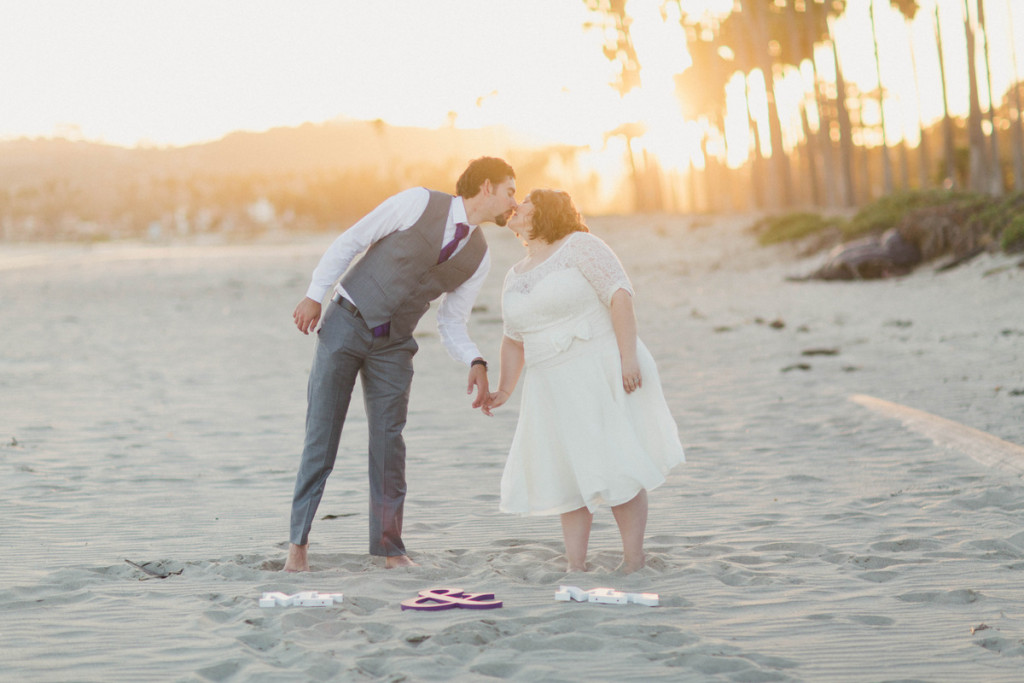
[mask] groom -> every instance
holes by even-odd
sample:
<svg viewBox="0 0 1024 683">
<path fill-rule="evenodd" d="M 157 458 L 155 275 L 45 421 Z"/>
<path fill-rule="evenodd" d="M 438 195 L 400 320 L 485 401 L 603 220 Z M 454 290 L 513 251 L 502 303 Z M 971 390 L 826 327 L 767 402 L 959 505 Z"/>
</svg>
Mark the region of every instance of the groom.
<svg viewBox="0 0 1024 683">
<path fill-rule="evenodd" d="M 289 552 L 284 571 L 308 571 L 308 534 L 337 453 L 341 433 L 356 377 L 361 376 L 369 430 L 370 554 L 385 557 L 386 568 L 415 565 L 407 555 L 401 536 L 405 492 L 405 446 L 401 431 L 405 425 L 413 371 L 412 358 L 418 347 L 412 332 L 432 300 L 442 297 L 436 316 L 441 340 L 451 356 L 469 366 L 467 394 L 477 388 L 473 408 L 479 407 L 488 395 L 487 365 L 468 334 L 466 322 L 491 262 L 479 223 L 490 221 L 503 226 L 516 208 L 514 170 L 502 159 L 483 157 L 472 161 L 457 181 L 457 197 L 423 188 L 408 189 L 386 200 L 337 238 L 320 260 L 305 297 L 292 314 L 298 329 L 307 335 L 321 319 L 321 301 L 333 284 L 335 289 L 320 325 L 309 382 L 305 443 L 295 485 L 291 515 Z M 364 257 L 349 267 L 355 257 L 365 251 Z"/>
</svg>

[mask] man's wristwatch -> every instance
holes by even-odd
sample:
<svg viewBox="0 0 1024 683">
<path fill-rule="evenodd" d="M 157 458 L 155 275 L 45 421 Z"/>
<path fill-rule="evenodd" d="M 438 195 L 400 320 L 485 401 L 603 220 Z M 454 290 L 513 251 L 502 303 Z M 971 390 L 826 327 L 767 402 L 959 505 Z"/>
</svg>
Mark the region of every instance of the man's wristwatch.
<svg viewBox="0 0 1024 683">
<path fill-rule="evenodd" d="M 471 367 L 479 365 L 484 367 L 485 370 L 487 370 L 488 366 L 487 362 L 481 358 L 478 358 L 471 361 Z"/>
</svg>

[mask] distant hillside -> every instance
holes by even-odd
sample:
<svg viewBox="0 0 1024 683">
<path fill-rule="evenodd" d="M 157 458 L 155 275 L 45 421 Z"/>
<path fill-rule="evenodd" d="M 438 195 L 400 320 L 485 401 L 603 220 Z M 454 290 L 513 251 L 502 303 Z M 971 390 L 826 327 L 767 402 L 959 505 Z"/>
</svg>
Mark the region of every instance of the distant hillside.
<svg viewBox="0 0 1024 683">
<path fill-rule="evenodd" d="M 174 150 L 171 157 L 177 164 L 195 169 L 224 173 L 250 172 L 265 173 L 275 172 L 298 173 L 321 170 L 347 170 L 370 167 L 385 169 L 400 165 L 431 165 L 452 161 L 462 164 L 478 156 L 507 156 L 515 147 L 524 148 L 525 144 L 517 144 L 505 129 L 496 128 L 468 131 L 453 129 L 434 130 L 389 126 L 383 123 L 353 121 L 321 124 L 308 124 L 295 128 L 278 128 L 262 133 L 235 132 L 216 142 Z"/>
<path fill-rule="evenodd" d="M 236 132 L 214 142 L 178 148 L 124 148 L 97 143 L 56 139 L 22 139 L 0 143 L 0 240 L 91 239 L 226 231 L 244 236 L 273 229 L 340 230 L 392 193 L 417 184 L 453 192 L 456 178 L 469 160 L 482 155 L 502 156 L 514 164 L 520 187 L 555 186 L 571 190 L 582 207 L 598 204 L 596 177 L 565 171 L 574 167 L 577 150 L 570 147 L 535 148 L 500 127 L 477 130 L 401 128 L 379 122 L 335 121 L 256 133 Z"/>
<path fill-rule="evenodd" d="M 115 169 L 142 169 L 169 174 L 233 174 L 302 173 L 326 170 L 349 170 L 374 167 L 385 169 L 398 165 L 431 165 L 451 161 L 462 163 L 479 155 L 507 156 L 516 147 L 524 149 L 527 145 L 502 128 L 471 130 L 394 127 L 381 122 L 336 121 L 326 123 L 276 128 L 263 132 L 235 132 L 213 142 L 177 148 L 141 148 L 129 149 L 96 143 L 55 139 L 22 139 L 0 143 L 0 184 L 39 182 L 48 178 Z"/>
</svg>

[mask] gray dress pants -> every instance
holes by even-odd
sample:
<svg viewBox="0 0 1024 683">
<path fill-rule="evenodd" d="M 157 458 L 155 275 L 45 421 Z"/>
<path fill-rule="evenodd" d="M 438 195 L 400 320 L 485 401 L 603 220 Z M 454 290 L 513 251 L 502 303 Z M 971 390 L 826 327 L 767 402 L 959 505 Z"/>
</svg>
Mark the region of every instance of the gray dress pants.
<svg viewBox="0 0 1024 683">
<path fill-rule="evenodd" d="M 342 430 L 357 374 L 361 377 L 369 429 L 369 550 L 372 555 L 385 556 L 405 555 L 401 535 L 405 492 L 405 445 L 402 433 L 406 421 L 413 370 L 412 359 L 419 346 L 411 337 L 392 339 L 388 337 L 375 338 L 361 316 L 340 307 L 332 301 L 326 307 L 319 332 L 309 381 L 305 441 L 294 492 L 290 528 L 290 542 L 305 546 L 329 474 L 334 466 Z"/>
</svg>

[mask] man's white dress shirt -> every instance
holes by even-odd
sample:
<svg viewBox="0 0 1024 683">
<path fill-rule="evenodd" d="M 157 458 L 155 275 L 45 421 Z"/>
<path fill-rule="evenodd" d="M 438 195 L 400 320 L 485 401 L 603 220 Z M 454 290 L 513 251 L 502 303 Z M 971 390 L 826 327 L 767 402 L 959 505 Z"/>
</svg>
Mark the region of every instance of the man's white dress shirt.
<svg viewBox="0 0 1024 683">
<path fill-rule="evenodd" d="M 352 299 L 338 281 L 355 258 L 376 242 L 397 231 L 408 229 L 420 219 L 430 198 L 427 188 L 418 187 L 405 190 L 387 199 L 340 235 L 328 248 L 314 271 L 306 297 L 321 303 L 333 284 L 334 291 L 350 301 L 358 308 L 359 302 Z M 442 343 L 452 357 L 468 365 L 474 358 L 481 357 L 479 350 L 468 334 L 468 322 L 473 305 L 490 268 L 490 254 L 487 250 L 476 272 L 465 282 L 453 291 L 442 295 L 437 312 L 437 324 Z M 453 240 L 457 223 L 468 223 L 463 197 L 455 197 L 452 201 L 441 245 Z M 480 228 L 470 224 L 470 233 L 458 244 L 455 254 L 464 247 L 473 230 Z"/>
</svg>

